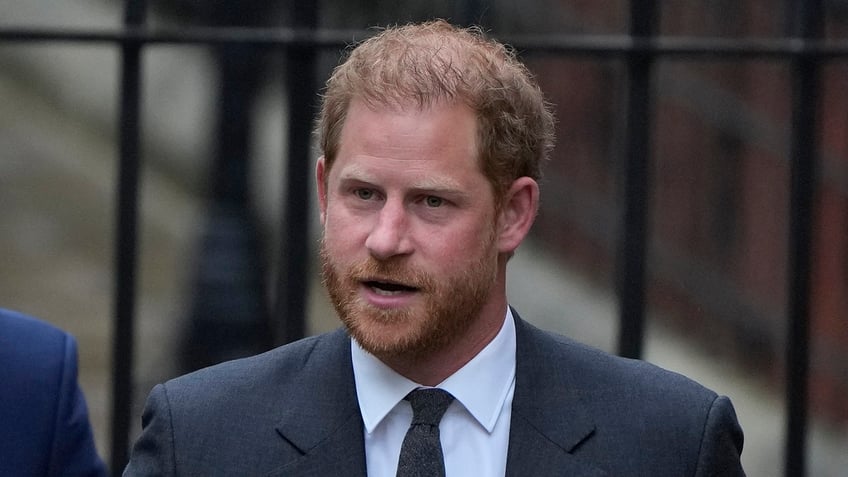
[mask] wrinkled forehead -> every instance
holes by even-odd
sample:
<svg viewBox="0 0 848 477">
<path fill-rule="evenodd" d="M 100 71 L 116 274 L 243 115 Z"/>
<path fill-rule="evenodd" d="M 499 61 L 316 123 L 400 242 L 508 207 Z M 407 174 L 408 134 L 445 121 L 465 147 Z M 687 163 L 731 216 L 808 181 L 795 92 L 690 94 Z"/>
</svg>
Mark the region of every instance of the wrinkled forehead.
<svg viewBox="0 0 848 477">
<path fill-rule="evenodd" d="M 427 145 L 435 147 L 450 144 L 457 147 L 456 141 L 461 141 L 469 156 L 476 161 L 480 158 L 480 120 L 475 111 L 463 102 L 451 101 L 445 99 L 421 104 L 413 99 L 397 98 L 397 101 L 388 102 L 376 100 L 369 101 L 364 98 L 356 97 L 348 105 L 345 118 L 342 124 L 337 152 L 344 147 L 344 142 L 350 140 L 352 134 L 360 134 L 365 126 L 372 125 L 385 135 L 394 134 L 411 135 L 427 131 L 434 130 Z M 395 127 L 379 126 L 380 119 Z M 459 112 L 461 116 L 443 114 L 447 111 Z M 352 121 L 356 123 L 357 131 L 350 131 Z M 361 122 L 362 117 L 369 117 L 366 123 Z M 455 137 L 451 134 L 460 132 L 465 133 Z M 453 138 L 453 142 L 444 142 L 449 137 Z M 430 121 L 435 117 L 439 117 L 438 121 Z"/>
</svg>

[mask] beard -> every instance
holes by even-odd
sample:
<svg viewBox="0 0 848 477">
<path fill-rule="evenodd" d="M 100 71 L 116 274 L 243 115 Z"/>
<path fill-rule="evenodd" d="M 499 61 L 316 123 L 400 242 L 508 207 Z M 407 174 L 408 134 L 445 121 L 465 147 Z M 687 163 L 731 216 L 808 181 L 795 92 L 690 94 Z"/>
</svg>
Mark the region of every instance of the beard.
<svg viewBox="0 0 848 477">
<path fill-rule="evenodd" d="M 479 256 L 473 258 L 456 273 L 436 276 L 411 268 L 403 257 L 381 261 L 371 257 L 343 268 L 331 255 L 323 238 L 320 251 L 323 282 L 335 309 L 348 332 L 364 350 L 383 360 L 396 358 L 421 359 L 448 348 L 454 341 L 463 336 L 476 321 L 492 290 L 497 277 L 497 254 L 494 247 L 495 238 L 493 229 L 479 251 Z M 379 308 L 370 304 L 360 296 L 361 281 L 373 277 L 414 287 L 419 299 L 410 306 L 399 308 Z"/>
</svg>

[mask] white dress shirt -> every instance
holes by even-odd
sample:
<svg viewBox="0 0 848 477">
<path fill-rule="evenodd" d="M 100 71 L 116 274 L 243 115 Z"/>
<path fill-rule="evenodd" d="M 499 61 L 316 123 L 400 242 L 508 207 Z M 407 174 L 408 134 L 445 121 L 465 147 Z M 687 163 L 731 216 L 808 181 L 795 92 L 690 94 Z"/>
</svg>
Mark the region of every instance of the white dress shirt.
<svg viewBox="0 0 848 477">
<path fill-rule="evenodd" d="M 440 424 L 441 441 L 445 459 L 446 476 L 501 477 L 505 475 L 512 401 L 515 382 L 515 361 L 516 345 L 515 328 L 511 312 L 508 307 L 503 326 L 494 339 L 469 362 L 437 386 L 451 393 L 456 398 L 447 410 Z M 395 477 L 402 442 L 412 420 L 412 411 L 408 402 L 402 399 L 411 391 L 422 386 L 400 375 L 358 345 L 354 340 L 351 347 L 352 361 L 358 399 L 364 424 L 367 473 L 369 477 Z"/>
</svg>

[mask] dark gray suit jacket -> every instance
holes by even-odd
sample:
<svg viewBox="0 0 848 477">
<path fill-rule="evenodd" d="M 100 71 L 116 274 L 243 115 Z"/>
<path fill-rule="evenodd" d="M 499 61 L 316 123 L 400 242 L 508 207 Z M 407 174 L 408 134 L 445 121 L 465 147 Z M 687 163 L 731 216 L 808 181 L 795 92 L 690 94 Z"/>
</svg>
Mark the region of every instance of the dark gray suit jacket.
<svg viewBox="0 0 848 477">
<path fill-rule="evenodd" d="M 744 476 L 739 460 L 743 436 L 730 401 L 684 377 L 642 362 L 622 359 L 537 329 L 516 316 L 517 364 L 507 465 L 507 476 Z M 134 447 L 125 476 L 340 476 L 365 476 L 364 441 L 350 358 L 350 341 L 343 330 L 303 340 L 254 357 L 220 364 L 156 386 L 150 394 L 143 416 L 143 432 Z"/>
</svg>

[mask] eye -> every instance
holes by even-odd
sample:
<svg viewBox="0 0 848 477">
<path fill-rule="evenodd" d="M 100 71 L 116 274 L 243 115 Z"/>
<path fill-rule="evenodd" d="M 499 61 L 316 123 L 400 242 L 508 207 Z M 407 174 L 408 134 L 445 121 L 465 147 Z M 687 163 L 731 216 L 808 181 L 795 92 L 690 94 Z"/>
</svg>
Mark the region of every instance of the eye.
<svg viewBox="0 0 848 477">
<path fill-rule="evenodd" d="M 434 196 L 428 196 L 425 198 L 425 202 L 428 207 L 436 208 L 441 206 L 444 205 L 444 201 L 442 198 Z"/>
<path fill-rule="evenodd" d="M 354 193 L 359 199 L 364 200 L 370 200 L 374 198 L 374 191 L 370 189 L 360 188 L 362 189 L 355 189 Z"/>
</svg>

